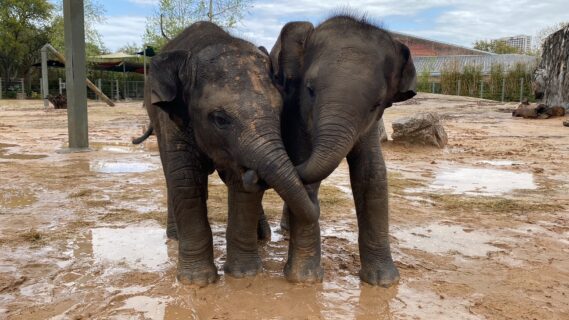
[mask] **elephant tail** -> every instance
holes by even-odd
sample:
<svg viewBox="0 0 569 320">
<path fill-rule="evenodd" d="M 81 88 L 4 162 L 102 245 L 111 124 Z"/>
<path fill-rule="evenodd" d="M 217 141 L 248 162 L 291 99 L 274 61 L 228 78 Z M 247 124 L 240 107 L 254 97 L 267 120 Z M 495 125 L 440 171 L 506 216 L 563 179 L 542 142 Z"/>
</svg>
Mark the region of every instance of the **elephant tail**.
<svg viewBox="0 0 569 320">
<path fill-rule="evenodd" d="M 132 142 L 134 145 L 140 144 L 146 140 L 150 135 L 152 135 L 154 129 L 152 125 L 153 124 L 149 124 L 148 129 L 144 132 L 142 136 L 133 139 Z"/>
</svg>

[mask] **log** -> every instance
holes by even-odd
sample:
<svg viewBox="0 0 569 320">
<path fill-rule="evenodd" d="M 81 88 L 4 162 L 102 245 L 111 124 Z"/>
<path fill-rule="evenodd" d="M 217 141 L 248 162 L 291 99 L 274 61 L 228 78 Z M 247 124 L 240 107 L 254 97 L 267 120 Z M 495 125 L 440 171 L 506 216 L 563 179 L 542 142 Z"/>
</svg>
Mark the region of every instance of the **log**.
<svg viewBox="0 0 569 320">
<path fill-rule="evenodd" d="M 541 99 L 543 103 L 549 106 L 560 106 L 569 111 L 569 68 L 567 64 L 569 60 L 569 24 L 567 26 L 552 34 L 546 39 L 543 45 L 543 51 L 541 61 L 534 75 L 533 87 L 536 98 Z"/>
<path fill-rule="evenodd" d="M 111 107 L 115 106 L 114 102 L 110 99 L 95 85 L 88 79 L 86 79 L 86 84 L 91 90 Z M 64 64 L 65 64 L 65 57 L 49 44 L 46 44 L 45 47 L 47 47 L 57 58 L 59 60 Z"/>
</svg>

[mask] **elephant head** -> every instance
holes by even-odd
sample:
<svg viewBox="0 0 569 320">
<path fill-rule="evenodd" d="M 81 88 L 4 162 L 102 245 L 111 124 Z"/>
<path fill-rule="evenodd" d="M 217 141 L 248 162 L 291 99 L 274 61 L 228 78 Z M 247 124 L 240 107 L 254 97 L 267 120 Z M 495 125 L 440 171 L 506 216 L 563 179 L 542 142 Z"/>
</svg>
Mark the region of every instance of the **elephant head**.
<svg viewBox="0 0 569 320">
<path fill-rule="evenodd" d="M 403 44 L 393 39 L 388 32 L 363 21 L 347 16 L 339 16 L 327 20 L 316 28 L 309 22 L 291 22 L 284 26 L 275 45 L 270 53 L 276 81 L 283 90 L 285 98 L 299 106 L 301 120 L 312 139 L 312 154 L 306 161 L 297 167 L 300 175 L 305 183 L 312 183 L 326 178 L 339 164 L 357 142 L 360 136 L 368 130 L 374 122 L 382 117 L 384 110 L 396 102 L 404 101 L 416 95 L 416 73 L 409 49 Z"/>
<path fill-rule="evenodd" d="M 231 41 L 220 41 L 197 52 L 175 46 L 166 47 L 164 52 L 154 58 L 151 64 L 147 92 L 151 103 L 166 111 L 180 129 L 194 136 L 198 151 L 210 158 L 218 169 L 228 170 L 243 176 L 243 180 L 249 183 L 246 187 L 253 188 L 250 184 L 256 181 L 253 177 L 259 177 L 276 190 L 283 199 L 298 210 L 299 218 L 313 220 L 317 219 L 317 209 L 310 200 L 302 183 L 284 148 L 280 132 L 280 116 L 282 108 L 282 98 L 272 82 L 270 72 L 270 61 L 269 56 L 247 42 L 231 38 Z"/>
</svg>

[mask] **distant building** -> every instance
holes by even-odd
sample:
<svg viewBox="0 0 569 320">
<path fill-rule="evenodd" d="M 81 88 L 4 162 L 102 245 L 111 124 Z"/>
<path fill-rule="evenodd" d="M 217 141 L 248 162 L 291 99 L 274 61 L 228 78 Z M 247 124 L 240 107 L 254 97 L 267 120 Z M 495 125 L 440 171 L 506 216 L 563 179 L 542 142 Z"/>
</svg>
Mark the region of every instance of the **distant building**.
<svg viewBox="0 0 569 320">
<path fill-rule="evenodd" d="M 430 57 L 426 56 L 413 57 L 413 61 L 418 75 L 428 71 L 430 76 L 436 78 L 441 76 L 441 72 L 446 69 L 455 69 L 461 73 L 466 66 L 474 66 L 478 67 L 483 75 L 489 75 L 493 65 L 500 65 L 505 72 L 516 67 L 517 64 L 530 65 L 537 65 L 539 59 L 535 56 L 524 55 L 518 54 L 494 54 L 490 55 L 459 55 Z"/>
<path fill-rule="evenodd" d="M 491 55 L 492 53 L 487 52 L 457 45 L 428 39 L 402 33 L 396 32 L 391 32 L 393 37 L 407 46 L 410 50 L 413 57 L 427 57 L 465 55 Z"/>
<path fill-rule="evenodd" d="M 527 35 L 516 35 L 518 36 L 506 37 L 497 39 L 494 41 L 503 41 L 510 46 L 516 48 L 521 52 L 519 53 L 527 53 L 531 51 L 532 39 L 532 37 Z"/>
</svg>

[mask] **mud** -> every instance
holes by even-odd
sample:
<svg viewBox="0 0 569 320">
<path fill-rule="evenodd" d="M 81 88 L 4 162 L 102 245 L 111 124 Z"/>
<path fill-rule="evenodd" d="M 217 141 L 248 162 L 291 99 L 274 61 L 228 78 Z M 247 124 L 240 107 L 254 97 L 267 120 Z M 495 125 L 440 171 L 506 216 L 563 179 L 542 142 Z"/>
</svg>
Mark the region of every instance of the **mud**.
<svg viewBox="0 0 569 320">
<path fill-rule="evenodd" d="M 565 319 L 569 316 L 569 134 L 556 119 L 538 120 L 515 119 L 500 110 L 515 108 L 515 104 L 501 104 L 469 98 L 421 95 L 413 102 L 388 109 L 384 118 L 389 135 L 393 119 L 425 111 L 437 111 L 443 116 L 450 143 L 445 149 L 401 146 L 388 142 L 383 145 L 390 183 L 391 235 L 394 258 L 401 273 L 400 284 L 386 290 L 361 283 L 358 277 L 359 264 L 357 226 L 346 162 L 342 164 L 321 186 L 323 266 L 325 270 L 324 283 L 315 285 L 287 284 L 282 275 L 289 239 L 277 230 L 282 202 L 271 190 L 263 201 L 273 230 L 272 241 L 259 247 L 265 271 L 255 278 L 235 279 L 223 275 L 222 267 L 225 257 L 226 190 L 216 174 L 210 176 L 209 214 L 214 236 L 215 260 L 221 275 L 219 282 L 206 288 L 190 288 L 175 281 L 176 242 L 165 240 L 166 203 L 164 182 L 154 136 L 140 146 L 130 146 L 130 137 L 139 135 L 148 119 L 139 103 L 120 104 L 113 109 L 94 103 L 89 108 L 91 152 L 65 154 L 67 131 L 65 110 L 43 110 L 40 101 L 0 101 L 0 319 Z"/>
</svg>

